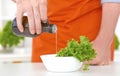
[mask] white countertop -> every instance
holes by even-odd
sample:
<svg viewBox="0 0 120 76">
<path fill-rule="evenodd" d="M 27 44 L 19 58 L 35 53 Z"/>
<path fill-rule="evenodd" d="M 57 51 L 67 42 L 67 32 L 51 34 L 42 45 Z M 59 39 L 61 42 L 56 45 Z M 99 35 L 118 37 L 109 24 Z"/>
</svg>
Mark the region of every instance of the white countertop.
<svg viewBox="0 0 120 76">
<path fill-rule="evenodd" d="M 6 64 L 0 63 L 0 76 L 120 76 L 120 62 L 113 62 L 112 64 L 105 66 L 90 66 L 90 70 L 85 72 L 86 71 L 82 71 L 80 70 L 76 72 L 62 73 L 58 73 L 48 72 L 42 63 L 27 63 L 11 64 Z"/>
</svg>

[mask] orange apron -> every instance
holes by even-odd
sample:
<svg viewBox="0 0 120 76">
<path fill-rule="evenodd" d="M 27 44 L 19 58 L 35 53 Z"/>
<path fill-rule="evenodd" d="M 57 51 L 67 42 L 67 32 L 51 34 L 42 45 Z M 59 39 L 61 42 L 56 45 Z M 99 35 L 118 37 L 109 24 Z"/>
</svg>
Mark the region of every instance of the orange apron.
<svg viewBox="0 0 120 76">
<path fill-rule="evenodd" d="M 78 40 L 79 40 L 79 36 L 82 35 L 87 36 L 90 40 L 91 41 L 95 39 L 99 31 L 101 22 L 101 16 L 102 12 L 100 0 L 48 0 L 48 18 L 50 23 L 58 25 L 57 26 L 57 50 L 61 49 L 59 48 L 64 48 L 66 45 L 68 40 L 72 40 L 70 39 L 74 38 Z M 56 34 L 42 33 L 41 35 L 33 39 L 32 56 L 32 62 L 41 62 L 40 55 L 47 54 L 57 53 L 56 52 Z M 112 49 L 113 50 L 114 50 L 113 46 Z M 112 54 L 113 55 L 113 51 Z M 113 56 L 112 57 L 113 60 Z"/>
</svg>

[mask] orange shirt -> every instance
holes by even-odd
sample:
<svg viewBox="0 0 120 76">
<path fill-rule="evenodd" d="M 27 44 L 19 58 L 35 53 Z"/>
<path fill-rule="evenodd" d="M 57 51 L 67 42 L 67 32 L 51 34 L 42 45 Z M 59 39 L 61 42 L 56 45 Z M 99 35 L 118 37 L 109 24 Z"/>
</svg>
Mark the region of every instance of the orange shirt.
<svg viewBox="0 0 120 76">
<path fill-rule="evenodd" d="M 56 24 L 57 26 L 57 50 L 61 49 L 59 48 L 64 48 L 66 45 L 68 40 L 72 40 L 70 39 L 74 38 L 78 40 L 80 35 L 82 35 L 87 36 L 90 40 L 91 41 L 95 39 L 98 33 L 100 28 L 101 20 L 102 10 L 100 0 L 48 0 L 48 19 L 51 24 Z M 32 56 L 32 62 L 41 62 L 40 55 L 47 54 L 56 53 L 56 34 L 42 33 L 41 35 L 33 39 Z"/>
</svg>

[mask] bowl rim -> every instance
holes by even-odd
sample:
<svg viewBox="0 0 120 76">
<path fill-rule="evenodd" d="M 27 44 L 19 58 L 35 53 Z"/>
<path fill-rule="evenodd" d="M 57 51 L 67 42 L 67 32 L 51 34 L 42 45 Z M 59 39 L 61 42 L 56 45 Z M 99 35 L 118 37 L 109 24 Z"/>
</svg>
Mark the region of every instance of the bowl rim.
<svg viewBox="0 0 120 76">
<path fill-rule="evenodd" d="M 73 58 L 75 57 L 71 56 L 59 57 L 55 56 L 56 54 L 42 54 L 44 55 L 40 55 L 40 57 L 50 56 L 51 55 L 51 57 L 62 58 Z M 52 57 L 52 55 L 53 55 L 53 56 Z"/>
</svg>

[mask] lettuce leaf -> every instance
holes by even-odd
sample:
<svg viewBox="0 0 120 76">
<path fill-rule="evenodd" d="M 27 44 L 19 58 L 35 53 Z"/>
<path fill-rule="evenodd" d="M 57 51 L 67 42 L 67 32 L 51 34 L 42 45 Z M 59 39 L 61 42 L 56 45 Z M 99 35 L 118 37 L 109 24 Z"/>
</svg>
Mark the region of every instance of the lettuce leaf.
<svg viewBox="0 0 120 76">
<path fill-rule="evenodd" d="M 68 45 L 64 48 L 61 48 L 57 53 L 57 57 L 65 57 L 72 56 L 76 58 L 81 62 L 87 61 L 88 63 L 91 59 L 92 61 L 96 56 L 96 51 L 92 48 L 92 44 L 87 37 L 83 36 L 80 36 L 80 42 L 76 41 L 78 40 L 73 39 L 66 44 Z M 86 66 L 87 65 L 87 69 L 85 66 L 84 70 L 88 70 L 89 68 L 88 69 L 88 64 L 85 65 Z"/>
</svg>

